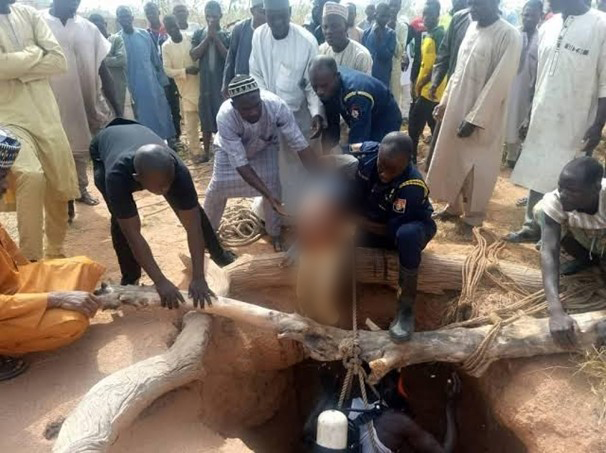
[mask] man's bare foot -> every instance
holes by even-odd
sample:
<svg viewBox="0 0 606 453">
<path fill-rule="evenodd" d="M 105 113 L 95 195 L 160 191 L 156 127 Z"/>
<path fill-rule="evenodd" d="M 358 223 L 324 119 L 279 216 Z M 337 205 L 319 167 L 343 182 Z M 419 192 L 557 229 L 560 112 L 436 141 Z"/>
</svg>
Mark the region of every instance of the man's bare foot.
<svg viewBox="0 0 606 453">
<path fill-rule="evenodd" d="M 17 358 L 5 356 L 0 356 L 0 381 L 8 380 L 20 375 L 28 369 L 28 364 L 21 358 Z"/>
<path fill-rule="evenodd" d="M 80 198 L 76 199 L 77 202 L 88 205 L 89 206 L 95 206 L 99 204 L 99 200 L 94 198 L 87 190 L 82 190 Z"/>
<path fill-rule="evenodd" d="M 69 200 L 71 201 L 68 201 L 68 224 L 72 224 L 75 218 L 76 213 L 75 212 L 75 205 L 73 200 Z"/>
</svg>

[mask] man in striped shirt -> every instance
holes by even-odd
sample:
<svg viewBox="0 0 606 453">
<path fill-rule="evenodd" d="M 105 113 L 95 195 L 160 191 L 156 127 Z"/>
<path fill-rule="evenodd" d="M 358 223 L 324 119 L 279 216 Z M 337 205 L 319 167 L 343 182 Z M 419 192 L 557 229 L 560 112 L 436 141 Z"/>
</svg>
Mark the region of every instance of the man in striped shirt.
<svg viewBox="0 0 606 453">
<path fill-rule="evenodd" d="M 573 160 L 565 166 L 559 177 L 558 189 L 546 194 L 541 201 L 535 206 L 534 215 L 542 230 L 541 268 L 550 318 L 550 330 L 555 342 L 564 347 L 574 346 L 577 329 L 576 321 L 564 312 L 559 295 L 559 274 L 568 275 L 581 271 L 593 264 L 598 264 L 606 248 L 606 181 L 602 165 L 596 160 L 590 157 L 581 157 Z M 560 265 L 560 251 L 561 247 L 575 259 L 570 262 Z"/>
</svg>

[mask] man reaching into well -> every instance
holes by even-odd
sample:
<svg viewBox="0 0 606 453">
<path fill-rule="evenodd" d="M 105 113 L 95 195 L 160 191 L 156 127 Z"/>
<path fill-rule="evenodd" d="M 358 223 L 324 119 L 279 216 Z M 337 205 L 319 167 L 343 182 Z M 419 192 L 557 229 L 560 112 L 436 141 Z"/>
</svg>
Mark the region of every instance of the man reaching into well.
<svg viewBox="0 0 606 453">
<path fill-rule="evenodd" d="M 595 159 L 588 157 L 581 157 L 573 160 L 564 167 L 559 178 L 558 189 L 547 194 L 543 198 L 534 208 L 535 220 L 541 227 L 542 234 L 541 265 L 543 280 L 550 318 L 549 325 L 554 341 L 563 347 L 571 347 L 575 345 L 578 326 L 572 317 L 565 313 L 559 294 L 560 274 L 569 275 L 580 271 L 600 261 L 606 248 L 606 182 L 602 165 Z M 560 264 L 560 251 L 562 247 L 574 260 L 564 264 Z M 606 322 L 603 321 L 596 327 L 602 338 L 606 330 Z"/>
<path fill-rule="evenodd" d="M 187 233 L 188 246 L 192 258 L 193 275 L 189 290 L 196 305 L 209 301 L 212 294 L 204 278 L 204 248 L 208 247 L 212 259 L 222 266 L 233 261 L 233 257 L 222 249 L 198 201 L 198 197 L 189 170 L 173 150 L 167 147 L 163 139 L 147 128 L 133 121 L 116 119 L 94 137 L 90 147 L 91 157 L 93 161 L 95 185 L 103 196 L 111 215 L 111 230 L 112 240 L 122 274 L 121 285 L 138 284 L 142 267 L 154 283 L 164 306 L 175 309 L 183 298 L 175 285 L 169 281 L 160 269 L 147 242 L 141 233 L 141 222 L 133 195 L 136 191 L 147 190 L 158 195 L 163 195 L 180 220 Z"/>
<path fill-rule="evenodd" d="M 84 257 L 50 260 L 31 263 L 23 255 L 0 224 L 0 381 L 15 377 L 27 370 L 27 363 L 19 356 L 32 352 L 51 350 L 64 346 L 78 339 L 85 331 L 89 324 L 89 318 L 93 317 L 99 307 L 99 301 L 90 293 L 95 287 L 104 271 L 102 266 Z M 4 195 L 8 186 L 8 176 L 21 148 L 19 141 L 6 129 L 0 129 L 0 198 Z"/>
</svg>

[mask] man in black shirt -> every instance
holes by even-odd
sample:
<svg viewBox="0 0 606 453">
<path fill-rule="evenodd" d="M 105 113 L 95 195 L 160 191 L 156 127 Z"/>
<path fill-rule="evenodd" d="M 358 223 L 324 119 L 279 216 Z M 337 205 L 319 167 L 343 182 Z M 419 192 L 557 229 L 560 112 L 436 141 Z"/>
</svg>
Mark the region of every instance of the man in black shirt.
<svg viewBox="0 0 606 453">
<path fill-rule="evenodd" d="M 141 233 L 141 225 L 136 204 L 133 198 L 133 192 L 147 190 L 158 195 L 163 195 L 177 215 L 187 232 L 189 250 L 192 258 L 193 275 L 189 290 L 195 306 L 209 300 L 212 294 L 204 278 L 204 247 L 208 247 L 212 259 L 222 266 L 234 260 L 232 255 L 222 249 L 206 216 L 199 204 L 196 190 L 188 169 L 176 154 L 152 130 L 133 121 L 116 119 L 94 137 L 89 148 L 93 162 L 95 184 L 105 200 L 111 215 L 111 230 L 113 245 L 117 255 L 122 275 L 121 285 L 135 284 L 141 276 L 142 266 L 155 284 L 163 305 L 169 308 L 177 307 L 183 299 L 178 289 L 162 273 L 153 257 L 150 247 Z"/>
</svg>

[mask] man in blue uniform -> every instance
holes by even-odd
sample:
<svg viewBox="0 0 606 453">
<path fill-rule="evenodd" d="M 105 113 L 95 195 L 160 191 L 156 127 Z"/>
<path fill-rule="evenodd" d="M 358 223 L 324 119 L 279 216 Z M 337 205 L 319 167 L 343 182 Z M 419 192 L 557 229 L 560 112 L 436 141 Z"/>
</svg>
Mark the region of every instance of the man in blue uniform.
<svg viewBox="0 0 606 453">
<path fill-rule="evenodd" d="M 390 326 L 390 337 L 397 342 L 408 341 L 414 331 L 414 307 L 417 290 L 418 271 L 421 261 L 421 252 L 436 233 L 436 225 L 432 218 L 433 208 L 428 197 L 429 191 L 420 173 L 411 162 L 413 147 L 411 139 L 402 132 L 391 132 L 379 143 L 373 145 L 379 150 L 374 154 L 369 152 L 372 144 L 366 143 L 361 147 L 365 155 L 361 157 L 353 186 L 352 202 L 356 214 L 355 221 L 362 233 L 360 245 L 364 246 L 397 249 L 399 258 L 399 270 L 398 311 Z"/>
<path fill-rule="evenodd" d="M 359 143 L 367 141 L 380 142 L 387 133 L 400 130 L 402 119 L 401 113 L 397 103 L 387 87 L 376 79 L 363 73 L 343 67 L 338 68 L 336 62 L 333 57 L 321 55 L 314 58 L 310 64 L 309 74 L 312 87 L 325 106 L 328 123 L 328 127 L 325 133 L 327 144 L 334 146 L 340 135 L 340 117 L 342 117 L 350 129 L 348 143 Z"/>
</svg>

